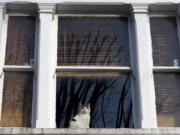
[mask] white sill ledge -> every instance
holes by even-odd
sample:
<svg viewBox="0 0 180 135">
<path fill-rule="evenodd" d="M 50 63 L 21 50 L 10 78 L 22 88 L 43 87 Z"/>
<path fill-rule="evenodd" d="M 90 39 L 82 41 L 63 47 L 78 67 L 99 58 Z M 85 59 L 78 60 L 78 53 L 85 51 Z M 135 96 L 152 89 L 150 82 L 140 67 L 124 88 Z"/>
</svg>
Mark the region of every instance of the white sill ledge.
<svg viewBox="0 0 180 135">
<path fill-rule="evenodd" d="M 126 128 L 114 129 L 108 128 L 110 129 L 101 129 L 103 128 L 95 129 L 68 129 L 60 128 L 62 129 L 54 128 L 56 129 L 50 128 L 0 128 L 0 134 L 7 135 L 13 134 L 20 135 L 24 134 L 33 135 L 149 135 L 153 134 L 160 135 L 171 135 L 180 134 L 180 128 L 165 128 L 141 129 L 130 129 Z"/>
<path fill-rule="evenodd" d="M 3 68 L 4 71 L 27 71 L 32 72 L 34 70 L 32 66 L 17 66 L 11 65 L 13 66 L 9 65 L 5 65 Z"/>
<path fill-rule="evenodd" d="M 180 72 L 180 66 L 154 66 L 153 69 L 154 72 Z"/>
<path fill-rule="evenodd" d="M 131 67 L 121 66 L 122 67 L 104 66 L 57 66 L 56 71 L 62 72 L 71 71 L 82 71 L 80 72 L 93 71 L 91 72 L 95 71 L 96 73 L 96 71 L 105 72 L 107 71 L 112 72 L 131 72 Z"/>
</svg>

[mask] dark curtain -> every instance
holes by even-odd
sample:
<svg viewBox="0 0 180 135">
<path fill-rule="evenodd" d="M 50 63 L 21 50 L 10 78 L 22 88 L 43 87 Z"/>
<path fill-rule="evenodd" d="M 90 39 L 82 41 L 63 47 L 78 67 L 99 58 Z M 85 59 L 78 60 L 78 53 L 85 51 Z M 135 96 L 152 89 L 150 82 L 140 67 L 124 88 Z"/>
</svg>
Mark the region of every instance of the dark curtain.
<svg viewBox="0 0 180 135">
<path fill-rule="evenodd" d="M 56 123 L 58 128 L 65 128 L 69 126 L 69 122 L 71 121 L 72 117 L 76 115 L 79 111 L 80 103 L 85 104 L 90 103 L 91 112 L 90 117 L 91 115 L 90 126 L 92 128 L 118 128 L 122 127 L 131 128 L 133 127 L 132 102 L 130 84 L 130 75 L 125 75 L 127 76 L 111 77 L 57 77 L 56 112 Z"/>
</svg>

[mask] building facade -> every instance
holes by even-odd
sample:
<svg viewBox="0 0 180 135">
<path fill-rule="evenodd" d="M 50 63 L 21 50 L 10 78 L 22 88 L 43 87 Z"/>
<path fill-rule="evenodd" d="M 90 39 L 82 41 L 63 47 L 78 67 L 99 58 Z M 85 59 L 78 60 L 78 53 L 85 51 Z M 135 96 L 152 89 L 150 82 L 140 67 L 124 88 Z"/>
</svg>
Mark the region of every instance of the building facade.
<svg viewBox="0 0 180 135">
<path fill-rule="evenodd" d="M 180 126 L 180 108 L 179 75 L 180 69 L 179 65 L 180 59 L 179 51 L 180 25 L 179 19 L 180 9 L 178 0 L 153 0 L 149 1 L 141 0 L 130 0 L 126 1 L 120 0 L 101 0 L 97 1 L 75 0 L 54 0 L 50 1 L 42 0 L 38 1 L 34 0 L 23 1 L 1 0 L 0 5 L 0 103 L 1 127 L 19 127 L 50 128 L 67 127 L 68 122 L 75 114 L 79 107 L 79 103 L 87 104 L 91 103 L 91 127 L 99 127 L 103 128 L 110 127 L 148 128 L 167 127 L 176 127 Z M 74 89 L 78 93 L 71 93 Z M 103 117 L 101 118 L 96 121 L 96 117 Z M 80 91 L 76 88 L 81 86 Z M 120 109 L 120 112 L 114 116 Z M 112 124 L 108 125 L 111 120 Z M 107 101 L 111 102 L 107 105 Z M 108 113 L 113 110 L 114 112 Z"/>
</svg>

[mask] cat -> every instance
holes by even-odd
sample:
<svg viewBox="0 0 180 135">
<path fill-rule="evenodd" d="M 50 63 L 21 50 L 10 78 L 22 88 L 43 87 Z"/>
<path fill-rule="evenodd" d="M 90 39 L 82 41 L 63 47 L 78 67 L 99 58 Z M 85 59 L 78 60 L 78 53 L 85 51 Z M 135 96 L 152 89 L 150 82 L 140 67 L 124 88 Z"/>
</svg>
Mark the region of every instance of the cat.
<svg viewBox="0 0 180 135">
<path fill-rule="evenodd" d="M 81 105 L 80 103 L 80 112 L 74 117 L 70 123 L 70 126 L 68 127 L 73 128 L 89 128 L 90 118 L 90 104 L 85 105 Z"/>
</svg>

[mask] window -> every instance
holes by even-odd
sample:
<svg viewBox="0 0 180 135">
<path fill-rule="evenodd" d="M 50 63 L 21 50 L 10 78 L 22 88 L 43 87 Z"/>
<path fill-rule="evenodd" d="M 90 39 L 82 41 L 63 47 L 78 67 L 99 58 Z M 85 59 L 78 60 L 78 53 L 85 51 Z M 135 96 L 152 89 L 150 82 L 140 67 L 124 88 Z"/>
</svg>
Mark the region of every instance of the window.
<svg viewBox="0 0 180 135">
<path fill-rule="evenodd" d="M 4 76 L 3 98 L 2 105 L 1 122 L 1 126 L 10 127 L 31 127 L 32 100 L 33 90 L 33 72 L 32 72 L 34 63 L 34 59 L 35 37 L 35 24 L 36 18 L 32 16 L 9 16 L 8 25 L 7 39 L 6 48 L 6 52 L 4 70 L 5 78 Z"/>
<path fill-rule="evenodd" d="M 115 18 L 110 18 L 112 19 L 106 18 L 77 18 L 73 17 L 69 18 L 61 17 L 59 20 L 59 38 L 58 61 L 58 65 L 65 65 L 63 66 L 72 65 L 96 65 L 107 66 L 105 65 L 114 66 L 130 66 L 128 39 L 128 24 L 127 17 Z"/>
<path fill-rule="evenodd" d="M 156 101 L 156 109 L 157 113 L 158 125 L 160 127 L 179 127 L 180 125 L 180 121 L 179 117 L 180 113 L 180 102 L 179 98 L 180 94 L 180 87 L 179 85 L 180 81 L 179 77 L 180 77 L 179 73 L 175 73 L 178 71 L 180 58 L 180 47 L 177 28 L 177 24 L 176 17 L 153 17 L 150 19 L 151 29 L 152 43 L 153 47 L 153 51 L 154 71 L 155 71 L 154 76 L 155 85 Z"/>
<path fill-rule="evenodd" d="M 58 128 L 69 127 L 69 123 L 75 115 L 79 113 L 80 104 L 86 104 L 90 103 L 90 107 L 91 111 L 90 116 L 90 128 L 107 128 L 134 127 L 133 121 L 132 108 L 131 84 L 129 42 L 128 23 L 128 17 L 86 17 L 79 17 L 75 16 L 73 17 L 59 17 L 58 28 L 58 44 L 57 73 L 56 102 L 56 124 Z"/>
<path fill-rule="evenodd" d="M 152 128 L 156 128 L 156 113 L 157 111 L 158 127 L 179 126 L 179 121 L 180 104 L 178 98 L 179 94 L 179 74 L 180 70 L 179 63 L 180 59 L 179 50 L 179 27 L 177 27 L 178 17 L 176 17 L 178 5 L 144 4 L 140 3 L 124 4 L 96 4 L 79 3 L 74 4 L 50 3 L 24 3 L 11 2 L 5 3 L 6 9 L 5 14 L 0 14 L 0 27 L 2 26 L 0 42 L 0 97 L 1 119 L 0 126 L 5 127 L 68 128 L 70 123 L 80 110 L 80 104 L 90 104 L 90 128 Z M 153 54 L 153 66 L 152 59 L 150 40 L 150 29 L 151 31 Z M 164 13 L 172 16 L 170 17 L 159 17 Z M 149 25 L 149 15 L 151 16 L 150 21 L 150 28 Z M 154 100 L 156 95 L 156 107 Z"/>
</svg>

